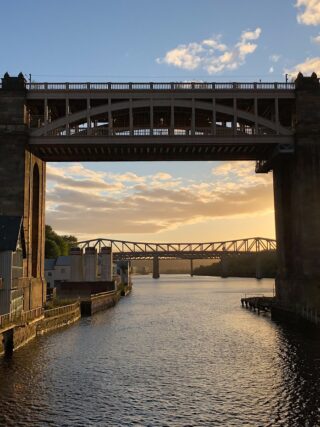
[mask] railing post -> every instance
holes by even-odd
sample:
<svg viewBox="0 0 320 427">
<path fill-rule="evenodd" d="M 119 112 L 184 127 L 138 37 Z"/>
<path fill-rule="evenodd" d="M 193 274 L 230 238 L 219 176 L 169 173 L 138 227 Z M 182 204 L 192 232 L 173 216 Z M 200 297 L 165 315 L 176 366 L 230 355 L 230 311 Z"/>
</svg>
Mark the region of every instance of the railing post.
<svg viewBox="0 0 320 427">
<path fill-rule="evenodd" d="M 130 98 L 129 103 L 129 128 L 130 136 L 133 136 L 134 132 L 133 125 L 133 102 L 132 98 Z M 132 84 L 130 82 L 130 84 L 132 88 Z"/>
<path fill-rule="evenodd" d="M 196 99 L 192 98 L 192 106 L 191 123 L 191 135 L 193 136 L 195 135 L 196 125 L 196 113 L 195 104 L 195 100 Z"/>
<path fill-rule="evenodd" d="M 235 98 L 233 98 L 233 135 L 236 136 L 237 134 L 237 99 Z"/>
<path fill-rule="evenodd" d="M 257 96 L 255 96 L 254 101 L 254 110 L 255 126 L 255 135 L 258 135 L 259 128 L 258 125 L 258 100 Z M 256 83 L 255 84 L 256 86 Z"/>
<path fill-rule="evenodd" d="M 65 106 L 66 112 L 66 135 L 69 136 L 70 134 L 70 128 L 69 117 L 70 111 L 69 100 L 69 96 L 67 95 L 65 102 L 66 102 Z"/>
<path fill-rule="evenodd" d="M 108 120 L 109 124 L 108 131 L 109 136 L 112 136 L 113 134 L 113 117 L 111 108 L 112 106 L 111 99 L 109 96 L 108 101 Z"/>
<path fill-rule="evenodd" d="M 153 135 L 154 117 L 154 113 L 153 102 L 153 98 L 151 98 L 150 101 L 150 135 Z"/>
<path fill-rule="evenodd" d="M 90 117 L 91 101 L 89 95 L 87 98 L 87 135 L 90 135 L 91 133 L 91 115 Z"/>
<path fill-rule="evenodd" d="M 174 99 L 172 96 L 170 104 L 170 135 L 174 135 L 175 125 L 174 108 Z"/>
<path fill-rule="evenodd" d="M 276 97 L 275 100 L 275 116 L 276 128 L 276 132 L 278 136 L 280 134 L 280 130 L 279 113 L 279 98 Z"/>
<path fill-rule="evenodd" d="M 216 135 L 216 100 L 214 97 L 212 100 L 212 132 L 215 137 Z"/>
</svg>

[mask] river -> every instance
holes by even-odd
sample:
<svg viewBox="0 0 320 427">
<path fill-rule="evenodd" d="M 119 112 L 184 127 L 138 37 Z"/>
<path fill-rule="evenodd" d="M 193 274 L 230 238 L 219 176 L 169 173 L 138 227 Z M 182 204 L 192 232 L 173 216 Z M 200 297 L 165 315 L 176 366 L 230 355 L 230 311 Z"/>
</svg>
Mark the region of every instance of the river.
<svg viewBox="0 0 320 427">
<path fill-rule="evenodd" d="M 132 294 L 122 299 L 116 307 L 89 318 L 84 318 L 73 326 L 38 338 L 19 350 L 10 358 L 0 358 L 0 426 L 28 427 L 57 426 L 175 426 L 320 426 L 320 335 L 310 330 L 301 330 L 273 321 L 266 315 L 257 315 L 240 307 L 240 297 L 246 293 L 273 294 L 273 280 L 237 279 L 226 279 L 180 275 L 163 275 L 158 281 L 148 276 L 134 276 Z"/>
</svg>

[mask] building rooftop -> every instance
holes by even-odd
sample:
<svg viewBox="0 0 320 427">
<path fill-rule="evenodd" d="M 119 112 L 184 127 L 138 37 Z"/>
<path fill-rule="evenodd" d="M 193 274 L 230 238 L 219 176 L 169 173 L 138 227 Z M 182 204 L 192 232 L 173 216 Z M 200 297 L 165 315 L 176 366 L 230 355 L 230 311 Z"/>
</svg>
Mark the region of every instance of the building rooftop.
<svg viewBox="0 0 320 427">
<path fill-rule="evenodd" d="M 70 256 L 59 256 L 56 260 L 56 264 L 54 265 L 59 266 L 70 266 Z"/>
<path fill-rule="evenodd" d="M 56 263 L 56 259 L 45 259 L 45 271 L 49 270 L 53 270 Z"/>
</svg>

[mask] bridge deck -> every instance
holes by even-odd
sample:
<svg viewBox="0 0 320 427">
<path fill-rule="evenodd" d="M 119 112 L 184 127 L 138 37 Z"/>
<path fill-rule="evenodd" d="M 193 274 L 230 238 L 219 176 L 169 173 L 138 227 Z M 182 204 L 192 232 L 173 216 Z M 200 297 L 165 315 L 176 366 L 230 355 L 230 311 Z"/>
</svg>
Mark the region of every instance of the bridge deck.
<svg viewBox="0 0 320 427">
<path fill-rule="evenodd" d="M 29 141 L 31 151 L 45 161 L 162 161 L 173 161 L 186 160 L 190 161 L 213 160 L 266 160 L 276 147 L 280 145 L 293 146 L 294 142 L 293 136 L 284 136 L 278 135 L 268 136 L 247 137 L 179 136 L 172 137 L 166 136 L 144 136 L 90 137 L 90 139 L 75 136 L 55 137 L 51 136 L 31 137 Z"/>
<path fill-rule="evenodd" d="M 245 82 L 220 83 L 208 82 L 148 82 L 134 83 L 130 82 L 112 83 L 28 83 L 21 81 L 22 86 L 25 90 L 25 124 L 28 128 L 30 150 L 45 161 L 92 161 L 223 160 L 268 160 L 273 154 L 276 147 L 286 146 L 286 152 L 294 152 L 294 125 L 295 83 Z M 6 97 L 11 95 L 6 89 L 7 80 L 3 79 L 0 95 Z"/>
</svg>

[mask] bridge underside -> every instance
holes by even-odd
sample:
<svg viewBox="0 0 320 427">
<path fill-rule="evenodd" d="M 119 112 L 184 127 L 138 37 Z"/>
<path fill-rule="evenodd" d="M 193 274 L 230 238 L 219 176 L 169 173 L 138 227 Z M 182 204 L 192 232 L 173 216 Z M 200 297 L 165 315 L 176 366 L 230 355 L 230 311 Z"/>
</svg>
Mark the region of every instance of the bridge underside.
<svg viewBox="0 0 320 427">
<path fill-rule="evenodd" d="M 293 148 L 294 142 L 293 136 L 274 136 L 243 137 L 239 136 L 229 137 L 205 136 L 173 137 L 155 136 L 97 137 L 79 137 L 75 136 L 55 137 L 30 137 L 29 144 L 31 152 L 43 160 L 55 162 L 66 161 L 193 161 L 204 161 L 213 160 L 217 161 L 230 160 L 267 160 L 278 147 Z"/>
<path fill-rule="evenodd" d="M 44 300 L 45 292 L 40 293 L 43 282 L 45 161 L 87 161 L 224 160 L 258 160 L 258 172 L 273 170 L 277 245 L 279 269 L 276 284 L 276 295 L 280 304 L 287 309 L 311 310 L 320 314 L 320 223 L 319 219 L 320 205 L 319 189 L 320 185 L 320 85 L 317 76 L 305 77 L 299 75 L 295 83 L 287 84 L 268 83 L 236 84 L 187 83 L 133 84 L 26 84 L 22 74 L 17 77 L 3 76 L 0 93 L 0 214 L 23 217 L 27 256 L 24 271 L 26 278 L 30 279 L 33 290 L 27 297 L 30 307 L 35 307 Z M 154 267 L 157 274 L 159 260 L 155 257 Z M 282 156 L 277 153 L 292 154 Z"/>
</svg>

